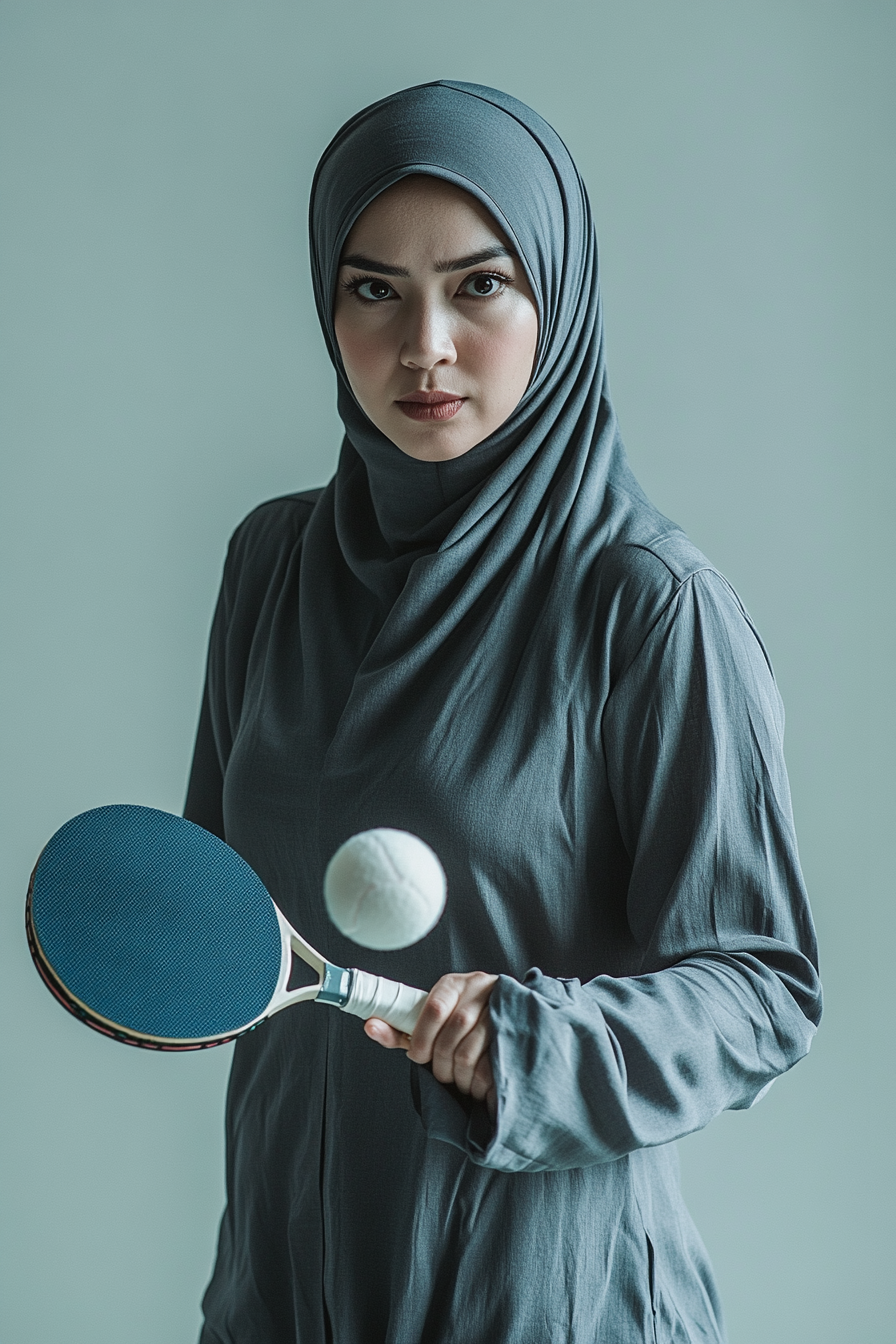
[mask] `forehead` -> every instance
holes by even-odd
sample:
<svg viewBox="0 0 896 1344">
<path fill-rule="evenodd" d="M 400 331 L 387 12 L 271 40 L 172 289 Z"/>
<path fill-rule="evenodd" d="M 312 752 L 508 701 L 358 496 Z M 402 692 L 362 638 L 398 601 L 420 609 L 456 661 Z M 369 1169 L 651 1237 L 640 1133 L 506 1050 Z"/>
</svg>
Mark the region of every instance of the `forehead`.
<svg viewBox="0 0 896 1344">
<path fill-rule="evenodd" d="M 590 211 L 584 187 L 562 141 L 538 115 L 505 94 L 476 86 L 440 82 L 405 90 L 363 110 L 344 125 L 322 156 L 312 184 L 310 219 L 312 269 L 316 304 L 331 356 L 339 364 L 339 354 L 332 326 L 332 303 L 340 257 L 348 235 L 364 210 L 391 186 L 413 175 L 439 178 L 471 193 L 508 237 L 519 264 L 528 279 L 540 317 L 539 368 L 549 346 L 563 346 L 582 306 L 596 296 L 596 252 Z M 369 254 L 370 246 L 353 243 L 352 250 Z M 409 259 L 390 256 L 388 261 L 404 266 Z M 493 233 L 497 225 L 483 222 L 479 223 Z"/>
<path fill-rule="evenodd" d="M 358 251 L 371 253 L 383 260 L 393 260 L 398 256 L 418 255 L 449 256 L 470 252 L 497 243 L 510 247 L 509 241 L 494 218 L 479 200 L 453 183 L 416 173 L 404 178 L 387 188 L 366 207 L 353 225 L 342 249 L 342 254 Z"/>
</svg>

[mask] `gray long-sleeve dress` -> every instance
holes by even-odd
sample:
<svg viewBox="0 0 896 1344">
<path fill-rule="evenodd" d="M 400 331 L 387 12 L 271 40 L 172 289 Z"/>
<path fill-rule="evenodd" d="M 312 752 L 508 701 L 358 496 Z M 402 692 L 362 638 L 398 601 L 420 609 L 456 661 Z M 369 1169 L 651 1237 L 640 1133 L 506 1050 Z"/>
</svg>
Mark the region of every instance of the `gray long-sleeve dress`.
<svg viewBox="0 0 896 1344">
<path fill-rule="evenodd" d="M 586 189 L 561 139 L 533 110 L 497 90 L 445 80 L 396 93 L 353 117 L 327 147 L 315 174 L 310 206 L 312 281 L 346 432 L 336 475 L 323 492 L 271 501 L 244 521 L 229 548 L 186 815 L 222 835 L 254 866 L 292 923 L 333 960 L 428 988 L 447 970 L 499 972 L 491 1003 L 497 1122 L 402 1055 L 367 1040 L 358 1021 L 321 1007 L 293 1008 L 236 1043 L 227 1108 L 228 1198 L 206 1310 L 204 1344 L 692 1344 L 723 1339 L 718 1303 L 703 1248 L 680 1199 L 671 1140 L 697 1129 L 726 1107 L 747 1107 L 807 1050 L 821 1008 L 813 934 L 798 864 L 782 751 L 782 714 L 767 657 L 735 594 L 679 530 L 650 505 L 630 473 L 607 387 L 595 233 Z M 418 172 L 438 176 L 479 200 L 525 271 L 539 316 L 538 346 L 527 392 L 502 426 L 457 459 L 425 462 L 402 453 L 363 412 L 345 375 L 331 315 L 341 250 L 359 213 L 389 185 Z M 400 953 L 360 953 L 327 923 L 321 893 L 325 862 L 350 834 L 380 825 L 416 832 L 440 854 L 450 883 L 446 913 L 430 936 Z M 438 375 L 456 389 L 469 372 L 465 360 Z"/>
<path fill-rule="evenodd" d="M 185 815 L 224 836 L 253 865 L 293 924 L 332 959 L 428 988 L 446 970 L 500 972 L 491 1002 L 498 1122 L 405 1058 L 366 1039 L 358 1021 L 321 1007 L 293 1008 L 237 1042 L 227 1105 L 228 1201 L 205 1312 L 204 1344 L 621 1344 L 722 1340 L 724 1336 L 710 1267 L 679 1193 L 673 1140 L 703 1126 L 723 1109 L 747 1107 L 808 1049 L 820 1011 L 814 940 L 798 863 L 783 756 L 781 706 L 765 651 L 733 590 L 681 533 L 656 514 L 621 468 L 611 482 L 613 537 L 588 555 L 573 589 L 554 582 L 522 614 L 514 603 L 485 603 L 480 630 L 455 650 L 449 624 L 434 659 L 395 658 L 381 614 L 361 631 L 355 664 L 324 666 L 301 613 L 321 609 L 334 629 L 346 621 L 312 538 L 332 518 L 333 490 L 272 501 L 251 514 L 232 539 L 210 645 L 208 679 Z M 376 824 L 420 833 L 439 853 L 449 877 L 448 907 L 437 929 L 418 945 L 395 953 L 362 952 L 328 924 L 320 891 L 324 863 L 345 836 Z M 308 699 L 323 675 L 335 686 L 333 717 Z"/>
</svg>

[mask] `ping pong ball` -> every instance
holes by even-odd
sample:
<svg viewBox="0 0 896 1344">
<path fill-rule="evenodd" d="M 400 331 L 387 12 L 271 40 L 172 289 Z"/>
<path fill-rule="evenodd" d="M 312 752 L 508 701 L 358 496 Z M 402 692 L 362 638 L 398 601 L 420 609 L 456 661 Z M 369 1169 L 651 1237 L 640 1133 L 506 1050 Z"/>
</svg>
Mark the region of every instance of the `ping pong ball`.
<svg viewBox="0 0 896 1344">
<path fill-rule="evenodd" d="M 324 881 L 324 895 L 329 916 L 340 932 L 361 946 L 378 950 L 394 950 L 411 945 L 429 933 L 438 921 L 444 908 L 447 888 L 446 877 L 436 854 L 426 843 L 409 832 L 388 828 L 377 828 L 354 835 L 335 852 L 327 868 Z"/>
</svg>

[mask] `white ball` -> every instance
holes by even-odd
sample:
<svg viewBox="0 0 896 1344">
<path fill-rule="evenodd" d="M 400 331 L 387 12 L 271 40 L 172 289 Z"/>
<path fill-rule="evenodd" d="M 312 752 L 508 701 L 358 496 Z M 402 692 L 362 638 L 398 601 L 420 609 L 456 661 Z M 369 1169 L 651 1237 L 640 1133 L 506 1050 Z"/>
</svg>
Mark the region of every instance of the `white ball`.
<svg viewBox="0 0 896 1344">
<path fill-rule="evenodd" d="M 324 896 L 329 915 L 340 932 L 361 946 L 378 950 L 393 950 L 413 944 L 430 932 L 438 921 L 444 908 L 447 888 L 445 873 L 435 853 L 425 842 L 408 832 L 389 828 L 377 828 L 357 834 L 345 842 L 334 854 L 327 868 L 324 881 Z"/>
</svg>

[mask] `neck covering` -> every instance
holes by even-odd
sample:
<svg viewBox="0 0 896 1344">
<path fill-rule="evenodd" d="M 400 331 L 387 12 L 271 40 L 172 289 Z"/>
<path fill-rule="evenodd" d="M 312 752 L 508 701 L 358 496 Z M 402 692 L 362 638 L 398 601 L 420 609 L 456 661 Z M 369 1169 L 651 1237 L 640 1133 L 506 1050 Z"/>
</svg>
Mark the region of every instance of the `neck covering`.
<svg viewBox="0 0 896 1344">
<path fill-rule="evenodd" d="M 338 380 L 340 413 L 346 430 L 336 474 L 319 500 L 302 539 L 299 621 L 304 717 L 320 767 L 317 817 L 320 854 L 332 853 L 345 836 L 345 802 L 370 796 L 382 815 L 390 779 L 399 787 L 404 760 L 431 759 L 435 779 L 446 770 L 445 744 L 460 714 L 467 736 L 453 745 L 454 761 L 481 755 L 514 671 L 537 645 L 551 650 L 552 677 L 574 678 L 591 640 L 589 604 L 597 557 L 634 517 L 656 534 L 664 524 L 629 472 L 606 385 L 595 231 L 584 185 L 561 139 L 535 112 L 501 92 L 474 85 L 445 81 L 404 90 L 359 113 L 339 132 L 323 155 L 312 186 L 310 213 L 312 272 L 319 318 Z M 339 354 L 331 315 L 340 253 L 355 219 L 378 194 L 405 176 L 423 173 L 455 183 L 483 203 L 518 252 L 538 306 L 539 334 L 531 383 L 515 411 L 492 435 L 459 458 L 432 464 L 407 456 L 371 423 L 352 394 Z"/>
<path fill-rule="evenodd" d="M 539 115 L 508 95 L 478 85 L 444 81 L 404 90 L 365 109 L 344 125 L 322 156 L 312 187 L 310 218 L 312 272 L 318 315 L 339 382 L 338 405 L 346 432 L 335 485 L 335 519 L 341 550 L 351 570 L 387 609 L 402 590 L 416 561 L 437 551 L 446 558 L 436 583 L 497 541 L 501 556 L 519 555 L 520 549 L 555 550 L 562 536 L 593 527 L 611 471 L 626 471 L 615 418 L 607 395 L 595 232 L 585 187 L 563 142 Z M 427 174 L 456 184 L 482 203 L 515 247 L 530 282 L 538 309 L 539 337 L 531 385 L 513 414 L 495 433 L 461 457 L 441 462 L 422 462 L 405 455 L 371 423 L 352 394 L 336 343 L 332 312 L 340 254 L 357 216 L 385 189 L 410 174 Z"/>
</svg>

